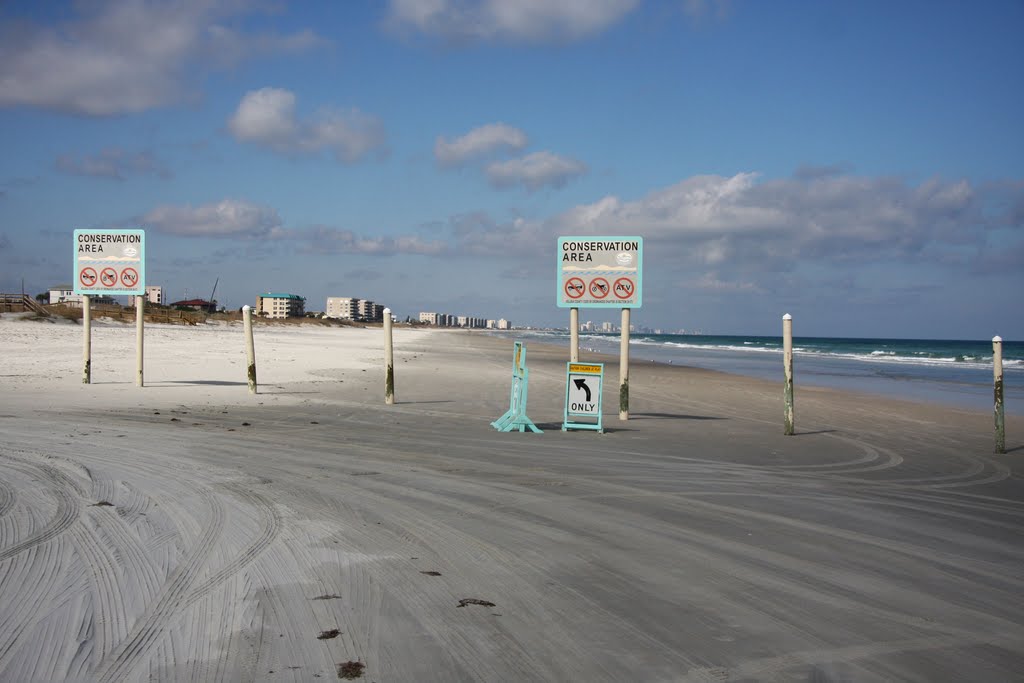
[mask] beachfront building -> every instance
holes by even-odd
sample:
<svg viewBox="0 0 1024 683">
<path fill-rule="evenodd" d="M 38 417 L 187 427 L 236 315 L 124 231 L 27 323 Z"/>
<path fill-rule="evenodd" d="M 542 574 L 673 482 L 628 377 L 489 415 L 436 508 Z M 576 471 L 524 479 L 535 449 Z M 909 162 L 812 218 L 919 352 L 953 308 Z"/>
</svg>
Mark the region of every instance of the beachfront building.
<svg viewBox="0 0 1024 683">
<path fill-rule="evenodd" d="M 63 304 L 67 305 L 80 306 L 82 301 L 82 295 L 75 294 L 72 285 L 68 284 L 61 284 L 50 288 L 49 293 L 49 299 L 48 303 L 53 304 Z"/>
<path fill-rule="evenodd" d="M 145 298 L 147 303 L 159 305 L 164 305 L 165 301 L 164 294 L 162 286 L 154 285 L 149 285 L 145 287 Z"/>
<path fill-rule="evenodd" d="M 301 317 L 305 316 L 305 299 L 299 295 L 284 293 L 267 293 L 256 296 L 256 314 L 269 318 L 278 318 Z"/>
<path fill-rule="evenodd" d="M 438 324 L 438 318 L 439 314 L 435 312 L 419 312 L 419 322 L 427 324 L 436 325 Z"/>
<path fill-rule="evenodd" d="M 498 320 L 496 324 L 496 328 L 500 330 L 508 330 L 512 327 L 511 323 L 507 320 L 502 318 Z"/>
<path fill-rule="evenodd" d="M 486 326 L 486 320 L 482 318 L 470 316 L 457 316 L 456 321 L 456 326 L 463 328 L 482 328 Z"/>
<path fill-rule="evenodd" d="M 372 301 L 366 300 L 360 300 L 358 308 L 360 319 L 369 322 L 383 322 L 383 306 Z"/>
<path fill-rule="evenodd" d="M 171 307 L 178 310 L 185 309 L 203 312 L 214 312 L 216 306 L 215 302 L 211 302 L 201 299 L 189 299 L 173 302 L 170 305 Z"/>
<path fill-rule="evenodd" d="M 360 299 L 352 297 L 327 297 L 326 302 L 325 316 L 329 318 L 348 320 L 355 320 L 359 314 L 359 305 Z"/>
</svg>

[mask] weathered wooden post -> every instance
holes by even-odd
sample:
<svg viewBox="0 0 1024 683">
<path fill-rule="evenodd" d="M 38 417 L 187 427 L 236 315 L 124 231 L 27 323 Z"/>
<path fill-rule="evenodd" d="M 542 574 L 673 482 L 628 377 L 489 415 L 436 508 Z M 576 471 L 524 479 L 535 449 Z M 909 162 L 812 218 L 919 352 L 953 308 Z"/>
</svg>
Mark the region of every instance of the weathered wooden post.
<svg viewBox="0 0 1024 683">
<path fill-rule="evenodd" d="M 623 308 L 621 316 L 620 366 L 619 401 L 619 420 L 629 420 L 629 345 L 630 323 L 630 308 Z"/>
<path fill-rule="evenodd" d="M 784 399 L 785 406 L 784 411 L 785 424 L 784 435 L 791 435 L 795 434 L 794 421 L 794 398 L 793 363 L 792 316 L 788 313 L 783 316 L 783 335 L 784 369 L 785 378 Z"/>
<path fill-rule="evenodd" d="M 257 394 L 257 386 L 256 363 L 254 345 L 251 310 L 250 306 L 246 305 L 243 308 L 243 319 L 247 348 L 247 375 L 249 392 L 253 394 Z"/>
<path fill-rule="evenodd" d="M 577 306 L 570 309 L 570 362 L 579 362 L 579 310 Z"/>
<path fill-rule="evenodd" d="M 144 387 L 144 297 L 141 295 L 135 295 L 136 317 L 137 344 L 136 365 L 136 384 L 140 387 Z"/>
<path fill-rule="evenodd" d="M 993 341 L 994 399 L 995 441 L 995 454 L 1005 454 L 1005 431 L 1004 398 L 1002 355 L 1002 340 L 1000 336 L 994 336 Z"/>
<path fill-rule="evenodd" d="M 393 343 L 393 335 L 391 309 L 385 308 L 383 312 L 384 319 L 383 324 L 384 333 L 386 373 L 385 380 L 385 403 L 392 406 L 395 402 L 394 389 Z"/>
<path fill-rule="evenodd" d="M 83 361 L 84 365 L 82 382 L 86 384 L 91 384 L 91 308 L 89 295 L 82 295 L 83 327 Z"/>
</svg>

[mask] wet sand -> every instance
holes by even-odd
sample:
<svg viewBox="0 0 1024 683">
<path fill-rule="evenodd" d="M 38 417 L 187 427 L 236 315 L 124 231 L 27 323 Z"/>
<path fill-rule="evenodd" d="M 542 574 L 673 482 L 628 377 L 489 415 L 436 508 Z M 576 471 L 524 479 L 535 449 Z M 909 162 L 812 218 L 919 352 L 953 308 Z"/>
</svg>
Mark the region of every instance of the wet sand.
<svg viewBox="0 0 1024 683">
<path fill-rule="evenodd" d="M 134 327 L 115 324 L 94 329 L 93 385 L 81 385 L 81 327 L 0 320 L 0 680 L 337 680 L 343 673 L 368 681 L 771 681 L 1014 680 L 1024 668 L 1024 481 L 1024 419 L 1007 419 L 1007 455 L 993 455 L 992 416 L 797 385 L 796 436 L 782 436 L 782 385 L 706 371 L 636 362 L 631 369 L 631 420 L 617 420 L 617 358 L 605 359 L 605 434 L 561 431 L 566 351 L 529 344 L 530 416 L 546 433 L 496 433 L 488 424 L 507 410 L 512 343 L 476 333 L 396 331 L 396 406 L 384 406 L 381 330 L 256 327 L 260 394 L 248 395 L 241 327 L 147 328 L 146 388 L 134 386 Z"/>
</svg>

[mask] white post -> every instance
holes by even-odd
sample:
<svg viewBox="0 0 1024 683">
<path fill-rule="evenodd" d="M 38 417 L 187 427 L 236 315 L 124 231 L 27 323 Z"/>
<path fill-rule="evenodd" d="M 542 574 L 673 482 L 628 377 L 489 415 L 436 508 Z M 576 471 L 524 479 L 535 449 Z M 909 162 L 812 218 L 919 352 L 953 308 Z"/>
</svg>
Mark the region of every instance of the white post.
<svg viewBox="0 0 1024 683">
<path fill-rule="evenodd" d="M 575 363 L 579 361 L 579 309 L 573 306 L 570 310 L 570 361 Z"/>
<path fill-rule="evenodd" d="M 91 318 L 90 295 L 82 295 L 83 325 L 83 375 L 82 382 L 85 384 L 91 384 Z"/>
<path fill-rule="evenodd" d="M 253 394 L 257 393 L 256 363 L 254 345 L 251 311 L 251 307 L 246 304 L 243 308 L 243 319 L 247 348 L 247 375 L 249 392 Z"/>
<path fill-rule="evenodd" d="M 620 368 L 619 397 L 619 420 L 629 420 L 629 346 L 630 324 L 630 308 L 623 308 L 621 316 Z"/>
<path fill-rule="evenodd" d="M 136 384 L 140 387 L 144 387 L 144 297 L 141 295 L 135 295 L 136 317 L 137 344 L 136 365 Z"/>
<path fill-rule="evenodd" d="M 994 398 L 995 440 L 995 453 L 1002 454 L 1006 452 L 1005 445 L 1004 387 L 1003 383 L 1002 340 L 1000 336 L 994 336 L 993 340 Z"/>
<path fill-rule="evenodd" d="M 390 308 L 385 308 L 383 312 L 384 318 L 383 324 L 385 349 L 385 364 L 386 368 L 385 379 L 385 403 L 392 406 L 395 402 L 394 389 L 393 344 L 392 318 Z"/>
<path fill-rule="evenodd" d="M 792 316 L 788 313 L 783 316 L 783 340 L 785 385 L 784 390 L 784 435 L 791 435 L 795 434 L 794 419 L 794 395 L 793 372 L 793 350 L 792 327 Z"/>
</svg>

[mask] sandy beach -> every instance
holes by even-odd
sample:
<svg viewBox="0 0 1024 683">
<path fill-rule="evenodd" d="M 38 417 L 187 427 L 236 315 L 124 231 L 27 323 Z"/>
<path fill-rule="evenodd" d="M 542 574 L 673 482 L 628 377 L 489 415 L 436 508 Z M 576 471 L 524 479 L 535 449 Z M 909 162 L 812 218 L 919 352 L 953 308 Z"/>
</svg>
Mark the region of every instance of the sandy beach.
<svg viewBox="0 0 1024 683">
<path fill-rule="evenodd" d="M 1024 671 L 1024 418 L 1007 417 L 1007 455 L 993 455 L 993 415 L 797 385 L 795 436 L 783 436 L 781 369 L 778 383 L 683 367 L 636 363 L 631 368 L 631 420 L 617 420 L 617 357 L 587 357 L 606 362 L 604 434 L 561 431 L 567 350 L 529 344 L 529 415 L 545 433 L 498 433 L 488 424 L 508 408 L 512 343 L 485 334 L 395 328 L 396 406 L 384 405 L 383 335 L 380 329 L 257 325 L 258 395 L 247 392 L 243 330 L 239 324 L 146 327 L 145 387 L 134 386 L 135 326 L 99 321 L 93 326 L 92 384 L 82 385 L 82 326 L 4 317 L 0 332 L 0 681 L 15 681 L 519 681 L 1010 681 Z"/>
</svg>

